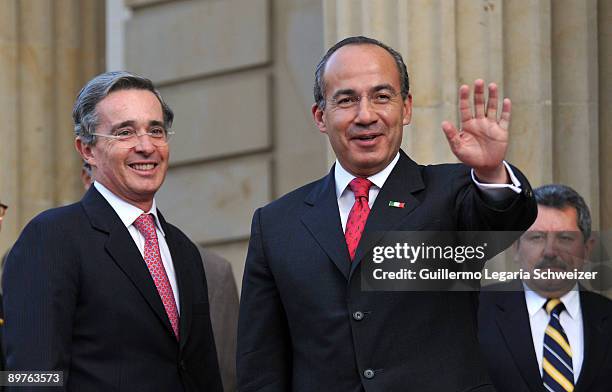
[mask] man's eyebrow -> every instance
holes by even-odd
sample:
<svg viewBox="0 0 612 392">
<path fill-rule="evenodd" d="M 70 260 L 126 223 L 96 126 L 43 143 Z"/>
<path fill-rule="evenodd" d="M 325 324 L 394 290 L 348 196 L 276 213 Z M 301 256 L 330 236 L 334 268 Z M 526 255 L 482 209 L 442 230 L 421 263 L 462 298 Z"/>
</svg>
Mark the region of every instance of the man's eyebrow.
<svg viewBox="0 0 612 392">
<path fill-rule="evenodd" d="M 120 123 L 116 124 L 112 127 L 112 131 L 116 130 L 123 127 L 134 126 L 137 122 L 133 120 L 127 120 Z M 148 125 L 151 126 L 162 126 L 163 128 L 164 124 L 163 121 L 154 120 L 150 120 Z"/>
<path fill-rule="evenodd" d="M 337 99 L 339 96 L 344 95 L 355 95 L 355 90 L 353 89 L 341 89 L 339 90 L 338 90 L 333 94 L 332 99 L 333 100 Z"/>
<path fill-rule="evenodd" d="M 393 93 L 397 93 L 396 92 L 395 88 L 391 85 L 387 83 L 379 85 L 378 85 L 373 88 L 372 90 L 373 92 L 377 92 L 383 90 L 388 90 Z"/>
<path fill-rule="evenodd" d="M 128 126 L 133 126 L 135 123 L 135 121 L 131 120 L 127 120 L 120 123 L 113 125 L 111 130 L 113 131 L 120 128 Z"/>
</svg>

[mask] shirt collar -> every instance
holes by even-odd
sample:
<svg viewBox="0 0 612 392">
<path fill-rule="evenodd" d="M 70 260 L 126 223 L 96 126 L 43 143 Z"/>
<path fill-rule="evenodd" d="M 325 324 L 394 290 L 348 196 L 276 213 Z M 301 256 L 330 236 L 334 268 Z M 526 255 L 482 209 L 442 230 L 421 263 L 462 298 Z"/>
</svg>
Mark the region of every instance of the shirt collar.
<svg viewBox="0 0 612 392">
<path fill-rule="evenodd" d="M 528 311 L 530 318 L 534 316 L 538 311 L 542 309 L 547 300 L 547 299 L 531 289 L 523 282 L 526 302 Z M 560 299 L 564 305 L 567 312 L 572 319 L 576 319 L 580 310 L 579 294 L 577 284 L 570 291 L 563 295 Z"/>
<path fill-rule="evenodd" d="M 356 177 L 345 169 L 342 166 L 338 160 L 336 162 L 334 172 L 337 198 L 340 198 L 343 193 L 347 188 L 350 182 Z M 381 171 L 371 176 L 367 177 L 374 185 L 381 189 L 393 169 L 399 160 L 400 154 L 398 152 L 393 160 Z"/>
<path fill-rule="evenodd" d="M 150 211 L 146 212 L 120 198 L 102 184 L 96 181 L 94 181 L 93 185 L 108 202 L 117 214 L 124 225 L 128 228 L 132 225 L 137 218 L 145 212 L 154 216 L 155 223 L 157 228 L 165 238 L 165 234 L 162 228 L 158 217 L 155 199 L 153 201 Z"/>
</svg>

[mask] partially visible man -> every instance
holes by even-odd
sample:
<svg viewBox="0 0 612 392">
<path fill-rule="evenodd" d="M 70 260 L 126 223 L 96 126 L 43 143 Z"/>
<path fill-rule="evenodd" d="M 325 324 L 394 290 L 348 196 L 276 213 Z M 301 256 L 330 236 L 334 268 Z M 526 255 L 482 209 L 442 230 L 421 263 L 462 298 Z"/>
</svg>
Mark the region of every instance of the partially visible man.
<svg viewBox="0 0 612 392">
<path fill-rule="evenodd" d="M 581 196 L 568 186 L 553 184 L 536 188 L 534 192 L 538 205 L 537 219 L 515 244 L 515 260 L 523 271 L 529 272 L 531 278 L 492 286 L 481 293 L 479 316 L 479 338 L 493 382 L 499 392 L 569 391 L 608 392 L 612 390 L 612 301 L 595 293 L 584 290 L 573 277 L 566 279 L 534 279 L 534 270 L 557 272 L 581 271 L 588 260 L 594 243 L 591 233 L 591 219 L 589 209 Z"/>
<path fill-rule="evenodd" d="M 211 321 L 218 357 L 219 367 L 225 392 L 236 392 L 236 344 L 239 304 L 238 292 L 231 265 L 226 259 L 206 248 L 198 246 L 207 278 Z"/>
<path fill-rule="evenodd" d="M 2 222 L 4 218 L 6 212 L 8 208 L 8 206 L 0 202 L 0 229 L 1 231 L 2 223 Z"/>
<path fill-rule="evenodd" d="M 4 350 L 2 349 L 3 345 L 2 343 L 3 337 L 4 316 L 4 312 L 2 304 L 2 296 L 0 293 L 0 370 L 4 370 L 5 366 Z M 2 227 L 2 222 L 6 213 L 8 206 L 0 201 L 0 232 Z M 0 276 L 5 262 L 6 254 L 2 256 L 0 263 Z M 1 294 L 1 287 L 0 292 Z"/>
<path fill-rule="evenodd" d="M 9 254 L 3 279 L 5 296 L 7 369 L 12 370 L 49 370 L 64 371 L 63 391 L 222 391 L 210 321 L 206 279 L 197 248 L 180 230 L 168 223 L 157 209 L 154 196 L 162 184 L 168 168 L 170 127 L 174 116 L 150 80 L 125 72 L 108 72 L 100 75 L 88 82 L 78 95 L 73 112 L 76 137 L 75 145 L 84 161 L 91 165 L 94 184 L 79 203 L 43 212 L 28 224 Z"/>
<path fill-rule="evenodd" d="M 461 132 L 447 121 L 442 126 L 453 152 L 464 164 L 419 166 L 400 150 L 404 125 L 411 123 L 412 105 L 407 70 L 400 54 L 379 41 L 365 37 L 349 37 L 330 48 L 316 67 L 313 112 L 315 124 L 328 138 L 337 159 L 328 176 L 292 192 L 255 212 L 243 281 L 238 334 L 238 383 L 240 391 L 297 391 L 387 392 L 492 391 L 478 348 L 476 324 L 477 292 L 405 292 L 361 291 L 362 260 L 369 250 L 361 235 L 375 235 L 390 231 L 526 230 L 535 218 L 535 206 L 527 179 L 503 161 L 507 149 L 511 102 L 505 98 L 498 118 L 498 86 L 490 83 L 487 106 L 484 81 L 475 81 L 474 113 L 469 105 L 470 87 L 460 87 Z"/>
</svg>

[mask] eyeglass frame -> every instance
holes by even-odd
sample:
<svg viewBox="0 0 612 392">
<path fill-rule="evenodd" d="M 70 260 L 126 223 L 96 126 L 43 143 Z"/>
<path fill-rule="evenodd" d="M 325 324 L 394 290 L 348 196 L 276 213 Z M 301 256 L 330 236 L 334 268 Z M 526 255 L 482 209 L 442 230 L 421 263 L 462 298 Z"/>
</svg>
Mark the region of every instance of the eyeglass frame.
<svg viewBox="0 0 612 392">
<path fill-rule="evenodd" d="M 126 137 L 122 137 L 121 135 L 117 135 L 96 133 L 90 133 L 91 136 L 95 136 L 99 137 L 108 138 L 120 142 L 125 142 L 133 137 L 139 138 L 143 136 L 149 136 L 152 140 L 156 140 L 158 141 L 162 139 L 166 142 L 165 143 L 157 146 L 164 146 L 168 144 L 171 138 L 171 136 L 175 134 L 175 132 L 164 129 L 164 137 L 159 137 L 152 135 L 150 131 L 145 132 L 141 134 L 135 133 L 134 135 L 130 135 Z M 134 140 L 139 140 L 138 138 Z"/>
</svg>

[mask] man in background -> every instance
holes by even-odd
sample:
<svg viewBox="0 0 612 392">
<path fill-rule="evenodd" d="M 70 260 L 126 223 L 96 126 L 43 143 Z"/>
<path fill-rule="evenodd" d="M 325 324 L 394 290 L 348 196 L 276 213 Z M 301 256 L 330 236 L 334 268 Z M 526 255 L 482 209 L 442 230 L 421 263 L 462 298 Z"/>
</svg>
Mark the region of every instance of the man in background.
<svg viewBox="0 0 612 392">
<path fill-rule="evenodd" d="M 156 206 L 155 195 L 163 183 L 168 167 L 170 129 L 174 115 L 150 80 L 125 72 L 107 72 L 89 81 L 77 96 L 73 111 L 76 138 L 75 145 L 83 160 L 91 166 L 94 182 L 81 201 L 75 204 L 42 212 L 27 225 L 9 254 L 3 278 L 7 370 L 63 371 L 63 391 L 222 391 L 213 336 L 210 322 L 206 280 L 197 248 L 180 230 L 166 222 Z"/>
<path fill-rule="evenodd" d="M 529 272 L 531 279 L 494 285 L 482 291 L 479 312 L 479 338 L 493 382 L 499 392 L 569 391 L 602 392 L 611 390 L 612 358 L 612 301 L 595 293 L 584 290 L 575 279 L 534 279 L 534 270 L 557 272 L 581 271 L 589 259 L 594 243 L 591 233 L 591 217 L 587 205 L 577 192 L 565 185 L 553 184 L 533 189 L 538 206 L 537 220 L 515 243 L 515 260 L 523 271 Z"/>
</svg>

